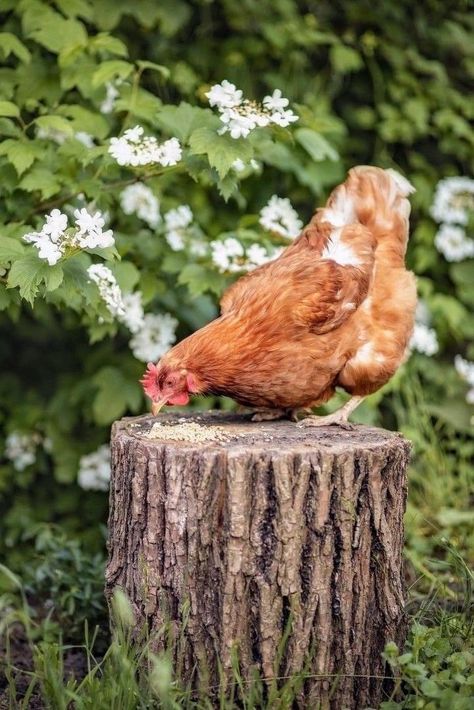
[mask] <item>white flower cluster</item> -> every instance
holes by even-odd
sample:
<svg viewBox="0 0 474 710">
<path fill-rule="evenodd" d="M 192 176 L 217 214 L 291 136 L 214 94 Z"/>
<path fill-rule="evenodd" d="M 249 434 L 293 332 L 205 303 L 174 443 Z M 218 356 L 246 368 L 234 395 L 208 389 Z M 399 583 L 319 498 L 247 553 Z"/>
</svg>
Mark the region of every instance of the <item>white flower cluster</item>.
<svg viewBox="0 0 474 710">
<path fill-rule="evenodd" d="M 78 481 L 79 486 L 85 490 L 107 491 L 109 487 L 110 477 L 110 451 L 108 445 L 102 445 L 96 451 L 81 457 L 79 462 Z"/>
<path fill-rule="evenodd" d="M 437 338 L 436 331 L 423 323 L 415 323 L 414 329 L 410 343 L 410 348 L 428 356 L 431 356 L 438 352 L 439 347 Z"/>
<path fill-rule="evenodd" d="M 61 145 L 70 137 L 66 132 L 60 130 L 49 128 L 43 128 L 41 127 L 37 129 L 36 134 L 37 138 L 45 140 L 49 140 Z M 83 131 L 79 131 L 74 133 L 73 137 L 78 141 L 88 148 L 94 147 L 94 138 L 88 133 Z"/>
<path fill-rule="evenodd" d="M 160 208 L 160 204 L 153 192 L 148 186 L 141 182 L 137 182 L 126 187 L 122 192 L 120 196 L 120 201 L 123 212 L 128 215 L 135 214 L 152 228 L 155 228 L 161 222 Z"/>
<path fill-rule="evenodd" d="M 101 297 L 105 303 L 107 308 L 112 315 L 120 319 L 125 316 L 125 308 L 121 290 L 110 268 L 102 264 L 94 264 L 88 267 L 87 272 L 91 281 L 97 284 L 99 291 Z"/>
<path fill-rule="evenodd" d="M 431 356 L 438 352 L 439 346 L 436 331 L 430 327 L 431 317 L 425 301 L 419 300 L 417 306 L 415 316 L 415 324 L 413 333 L 409 345 L 409 349 L 417 351 L 428 356 Z"/>
<path fill-rule="evenodd" d="M 102 264 L 94 264 L 88 268 L 89 277 L 97 284 L 100 294 L 110 313 L 126 326 L 132 334 L 129 344 L 134 356 L 139 360 L 146 362 L 157 359 L 167 351 L 175 340 L 175 332 L 178 322 L 169 314 L 144 314 L 141 292 L 123 294 L 115 278 L 110 269 Z"/>
<path fill-rule="evenodd" d="M 48 437 L 44 437 L 37 432 L 29 433 L 23 433 L 18 431 L 14 431 L 6 436 L 4 454 L 6 458 L 10 460 L 16 470 L 21 471 L 36 461 L 36 454 L 38 446 L 42 446 L 45 451 L 51 451 L 52 443 Z"/>
<path fill-rule="evenodd" d="M 474 211 L 474 180 L 467 177 L 459 176 L 447 178 L 440 180 L 436 188 L 433 203 L 430 211 L 433 218 L 439 223 L 446 223 L 466 225 L 469 218 L 469 211 Z"/>
<path fill-rule="evenodd" d="M 185 239 L 187 228 L 193 223 L 193 214 L 191 208 L 187 205 L 182 205 L 174 209 L 170 210 L 166 213 L 164 218 L 165 224 L 165 237 L 167 242 L 173 251 L 179 251 L 183 249 L 185 245 Z"/>
<path fill-rule="evenodd" d="M 231 167 L 237 174 L 240 174 L 248 171 L 253 172 L 260 170 L 260 165 L 258 161 L 252 158 L 247 165 L 242 159 L 238 158 L 238 159 L 234 160 Z"/>
<path fill-rule="evenodd" d="M 176 208 L 169 210 L 164 216 L 164 235 L 168 244 L 173 251 L 180 251 L 187 248 L 190 254 L 197 256 L 204 256 L 208 250 L 207 244 L 203 239 L 203 235 L 199 226 L 194 221 L 194 217 L 191 208 L 187 205 L 181 205 Z"/>
<path fill-rule="evenodd" d="M 211 241 L 211 257 L 213 262 L 218 268 L 221 273 L 228 272 L 233 273 L 245 271 L 250 271 L 276 258 L 281 253 L 281 249 L 274 250 L 270 253 L 263 247 L 259 244 L 255 243 L 251 245 L 246 249 L 235 237 L 227 237 L 224 241 Z"/>
<path fill-rule="evenodd" d="M 292 239 L 298 236 L 303 226 L 302 222 L 299 218 L 297 213 L 292 206 L 288 198 L 281 198 L 274 194 L 270 199 L 266 206 L 263 207 L 260 212 L 259 223 L 267 230 L 283 237 Z"/>
<path fill-rule="evenodd" d="M 431 209 L 431 215 L 441 225 L 435 238 L 435 245 L 438 250 L 448 261 L 455 262 L 468 258 L 474 257 L 474 240 L 467 236 L 464 228 L 469 220 L 469 213 L 474 211 L 474 180 L 460 176 L 442 179 L 438 184 Z"/>
<path fill-rule="evenodd" d="M 155 361 L 161 357 L 171 346 L 175 339 L 175 333 L 178 321 L 169 314 L 145 314 L 143 325 L 130 341 L 130 346 L 135 357 L 144 362 Z"/>
<path fill-rule="evenodd" d="M 474 257 L 474 240 L 468 238 L 463 227 L 452 224 L 442 224 L 439 229 L 435 237 L 435 245 L 438 251 L 444 256 L 447 261 L 454 262 L 462 261 L 467 258 Z"/>
<path fill-rule="evenodd" d="M 133 334 L 137 332 L 144 326 L 145 318 L 142 301 L 142 293 L 138 291 L 133 293 L 124 294 L 122 300 L 124 311 L 123 315 L 120 318 L 121 321 Z"/>
<path fill-rule="evenodd" d="M 171 138 L 160 145 L 154 136 L 143 136 L 144 128 L 138 125 L 133 128 L 127 129 L 121 137 L 115 137 L 111 138 L 108 151 L 115 159 L 119 165 L 126 166 L 140 166 L 152 164 L 159 164 L 163 166 L 174 166 L 181 160 L 182 154 L 181 146 L 177 138 Z"/>
<path fill-rule="evenodd" d="M 75 222 L 74 228 L 69 231 L 68 216 L 57 209 L 53 209 L 45 218 L 45 222 L 41 231 L 28 233 L 22 238 L 27 242 L 33 244 L 38 251 L 38 256 L 52 265 L 56 264 L 63 255 L 68 247 L 85 249 L 106 248 L 114 245 L 114 238 L 111 230 L 103 231 L 105 221 L 103 215 L 98 211 L 91 215 L 86 208 L 74 211 Z"/>
<path fill-rule="evenodd" d="M 107 82 L 105 86 L 106 91 L 106 95 L 100 106 L 100 110 L 102 114 L 109 114 L 113 112 L 115 106 L 116 100 L 119 96 L 119 92 L 118 88 L 123 80 L 119 78 L 112 82 Z"/>
<path fill-rule="evenodd" d="M 9 434 L 6 438 L 5 445 L 5 457 L 11 461 L 15 469 L 19 471 L 23 470 L 28 466 L 34 463 L 36 459 L 36 450 L 38 442 L 38 437 L 34 434 L 28 434 L 15 431 Z"/>
<path fill-rule="evenodd" d="M 243 98 L 243 92 L 227 80 L 223 80 L 221 84 L 213 85 L 206 94 L 210 105 L 218 109 L 223 126 L 219 133 L 229 132 L 232 138 L 236 139 L 247 136 L 253 129 L 274 124 L 285 127 L 298 120 L 298 116 L 290 109 L 286 108 L 289 102 L 282 94 L 281 90 L 277 89 L 270 95 L 264 97 L 262 104 Z"/>
<path fill-rule="evenodd" d="M 470 404 L 474 404 L 474 362 L 471 362 L 465 359 L 460 355 L 456 355 L 454 362 L 456 370 L 461 377 L 467 382 L 470 388 L 466 395 L 466 401 Z"/>
</svg>

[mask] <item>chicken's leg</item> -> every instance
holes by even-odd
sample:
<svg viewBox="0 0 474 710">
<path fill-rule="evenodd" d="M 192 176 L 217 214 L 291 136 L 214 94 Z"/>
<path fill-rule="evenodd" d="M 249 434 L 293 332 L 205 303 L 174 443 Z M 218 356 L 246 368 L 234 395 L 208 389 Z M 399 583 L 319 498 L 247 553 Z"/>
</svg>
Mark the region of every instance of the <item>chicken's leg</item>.
<svg viewBox="0 0 474 710">
<path fill-rule="evenodd" d="M 336 424 L 344 428 L 350 428 L 352 425 L 348 422 L 348 418 L 365 397 L 359 396 L 353 396 L 340 408 L 331 414 L 325 416 L 311 415 L 299 422 L 298 426 L 324 426 Z"/>
</svg>

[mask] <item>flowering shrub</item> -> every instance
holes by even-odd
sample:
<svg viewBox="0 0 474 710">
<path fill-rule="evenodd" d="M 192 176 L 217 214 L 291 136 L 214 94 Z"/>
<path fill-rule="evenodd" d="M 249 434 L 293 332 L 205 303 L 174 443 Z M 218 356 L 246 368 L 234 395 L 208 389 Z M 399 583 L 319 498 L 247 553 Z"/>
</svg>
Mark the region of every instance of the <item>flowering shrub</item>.
<svg viewBox="0 0 474 710">
<path fill-rule="evenodd" d="M 464 446 L 473 415 L 474 260 L 472 218 L 474 192 L 468 164 L 474 134 L 469 124 L 472 111 L 462 72 L 472 63 L 466 16 L 435 0 L 429 9 L 400 5 L 401 23 L 390 2 L 377 4 L 367 25 L 355 2 L 347 2 L 345 18 L 332 2 L 319 3 L 312 15 L 297 2 L 213 3 L 212 8 L 191 0 L 113 5 L 106 0 L 54 1 L 4 2 L 0 54 L 4 60 L 0 90 L 0 221 L 0 348 L 4 365 L 0 380 L 0 487 L 9 510 L 1 537 L 10 546 L 35 519 L 62 519 L 83 530 L 103 518 L 103 497 L 108 474 L 106 448 L 110 422 L 127 413 L 146 410 L 138 380 L 148 360 L 156 361 L 173 343 L 218 314 L 218 296 L 235 277 L 275 257 L 292 240 L 352 164 L 372 163 L 402 171 L 416 187 L 408 261 L 418 276 L 422 302 L 412 343 L 413 355 L 399 375 L 359 410 L 364 421 L 402 426 L 392 407 L 403 383 L 421 377 L 428 411 L 451 450 Z M 86 516 L 80 516 L 78 484 L 91 493 Z M 410 39 L 393 27 L 414 28 Z M 199 406 L 219 403 L 208 397 Z"/>
</svg>

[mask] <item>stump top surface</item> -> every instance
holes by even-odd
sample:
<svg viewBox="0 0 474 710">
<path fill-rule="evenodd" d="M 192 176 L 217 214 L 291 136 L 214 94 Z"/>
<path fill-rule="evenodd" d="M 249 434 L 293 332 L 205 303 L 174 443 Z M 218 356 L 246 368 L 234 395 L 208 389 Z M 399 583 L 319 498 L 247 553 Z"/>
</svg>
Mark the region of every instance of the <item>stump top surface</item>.
<svg viewBox="0 0 474 710">
<path fill-rule="evenodd" d="M 165 412 L 157 417 L 147 415 L 125 418 L 115 423 L 112 437 L 130 437 L 141 441 L 150 447 L 167 445 L 174 448 L 193 449 L 197 448 L 234 450 L 249 449 L 261 451 L 272 450 L 285 450 L 289 452 L 304 449 L 322 449 L 336 453 L 358 449 L 374 449 L 385 446 L 390 443 L 405 441 L 399 433 L 362 425 L 354 425 L 352 429 L 345 429 L 338 426 L 312 427 L 300 427 L 290 421 L 251 422 L 248 415 L 218 411 L 202 412 Z"/>
</svg>

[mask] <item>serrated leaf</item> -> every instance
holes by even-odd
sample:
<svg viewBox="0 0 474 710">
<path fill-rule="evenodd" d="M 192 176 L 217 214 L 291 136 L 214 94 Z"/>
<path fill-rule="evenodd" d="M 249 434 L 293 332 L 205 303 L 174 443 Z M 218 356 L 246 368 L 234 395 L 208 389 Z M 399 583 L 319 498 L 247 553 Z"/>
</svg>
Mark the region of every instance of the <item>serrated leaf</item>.
<svg viewBox="0 0 474 710">
<path fill-rule="evenodd" d="M 7 287 L 10 288 L 18 287 L 21 297 L 28 301 L 32 306 L 38 291 L 38 287 L 44 277 L 45 269 L 50 267 L 41 260 L 34 254 L 27 254 L 14 262 L 9 272 L 8 277 Z"/>
<path fill-rule="evenodd" d="M 238 190 L 239 183 L 235 175 L 229 174 L 224 178 L 217 183 L 217 186 L 219 193 L 223 198 L 227 202 L 230 197 Z"/>
<path fill-rule="evenodd" d="M 219 295 L 222 291 L 225 282 L 223 277 L 214 270 L 211 270 L 200 264 L 188 264 L 180 273 L 178 279 L 178 283 L 186 285 L 189 291 L 192 296 L 198 296 L 208 291 L 211 291 Z"/>
<path fill-rule="evenodd" d="M 249 160 L 253 157 L 253 148 L 247 141 L 240 139 L 233 139 L 228 134 L 220 135 L 210 128 L 199 128 L 193 132 L 189 139 L 189 143 L 192 153 L 199 155 L 203 154 L 207 155 L 210 166 L 216 169 L 221 179 L 225 178 L 232 166 L 233 162 L 239 158 L 245 162 Z"/>
<path fill-rule="evenodd" d="M 156 117 L 157 124 L 165 131 L 171 135 L 175 136 L 184 143 L 186 143 L 191 134 L 197 129 L 202 128 L 211 128 L 217 130 L 221 124 L 220 120 L 208 109 L 203 109 L 183 102 L 177 106 L 169 105 L 162 106 L 158 111 Z"/>
<path fill-rule="evenodd" d="M 168 79 L 170 75 L 170 70 L 165 66 L 151 61 L 145 60 L 138 60 L 137 63 L 138 67 L 143 70 L 149 69 L 158 73 L 165 79 Z"/>
<path fill-rule="evenodd" d="M 21 61 L 26 64 L 30 62 L 31 58 L 31 54 L 24 44 L 13 34 L 8 32 L 0 32 L 0 48 L 5 59 L 11 54 L 13 54 Z"/>
<path fill-rule="evenodd" d="M 63 269 L 61 264 L 58 263 L 50 267 L 45 271 L 43 279 L 45 284 L 46 291 L 51 292 L 56 290 L 62 283 L 64 274 Z"/>
<path fill-rule="evenodd" d="M 22 256 L 25 252 L 25 246 L 19 241 L 10 237 L 0 236 L 0 264 L 7 264 Z"/>
<path fill-rule="evenodd" d="M 33 141 L 27 141 L 9 139 L 0 144 L 0 155 L 4 154 L 7 155 L 9 161 L 15 168 L 19 176 L 28 168 L 32 165 L 38 152 L 37 147 Z"/>
<path fill-rule="evenodd" d="M 38 2 L 29 2 L 23 17 L 25 34 L 50 51 L 57 54 L 63 50 L 78 46 L 86 47 L 88 39 L 84 25 L 79 21 L 71 18 L 67 20 L 58 13 Z"/>
<path fill-rule="evenodd" d="M 299 128 L 294 131 L 294 135 L 297 141 L 315 161 L 321 161 L 327 158 L 333 161 L 340 159 L 338 153 L 322 135 L 311 129 L 307 128 Z"/>
<path fill-rule="evenodd" d="M 32 306 L 35 299 L 40 284 L 44 282 L 46 291 L 53 291 L 59 287 L 63 278 L 63 270 L 62 265 L 58 264 L 51 266 L 44 260 L 40 259 L 35 253 L 28 253 L 14 261 L 8 275 L 7 287 L 10 288 L 18 287 L 21 297 L 28 301 Z"/>
<path fill-rule="evenodd" d="M 13 102 L 7 101 L 0 101 L 0 116 L 13 117 L 18 117 L 20 114 L 19 109 Z"/>
<path fill-rule="evenodd" d="M 57 293 L 68 306 L 78 311 L 82 309 L 84 302 L 90 303 L 97 294 L 96 285 L 91 283 L 87 273 L 87 269 L 91 262 L 88 254 L 80 253 L 66 260 L 63 265 L 63 281 L 58 290 Z"/>
<path fill-rule="evenodd" d="M 61 190 L 61 185 L 51 171 L 43 167 L 37 166 L 39 167 L 34 167 L 27 173 L 19 183 L 19 187 L 27 192 L 32 192 L 39 191 L 43 199 L 46 199 L 57 193 Z"/>
<path fill-rule="evenodd" d="M 103 85 L 117 77 L 124 79 L 128 77 L 133 72 L 133 65 L 123 60 L 110 60 L 102 63 L 92 76 L 92 86 L 96 88 Z"/>
</svg>

